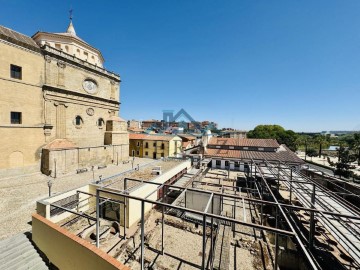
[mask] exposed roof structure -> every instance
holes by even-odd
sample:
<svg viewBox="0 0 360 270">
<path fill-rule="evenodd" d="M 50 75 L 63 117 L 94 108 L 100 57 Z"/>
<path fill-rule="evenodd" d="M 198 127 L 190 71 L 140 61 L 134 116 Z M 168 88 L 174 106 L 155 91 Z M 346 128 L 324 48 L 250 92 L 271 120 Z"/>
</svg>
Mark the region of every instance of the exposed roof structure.
<svg viewBox="0 0 360 270">
<path fill-rule="evenodd" d="M 23 34 L 19 33 L 15 31 L 0 25 L 0 39 L 2 39 L 20 46 L 36 51 L 40 51 L 40 48 L 32 38 Z"/>
<path fill-rule="evenodd" d="M 221 145 L 234 146 L 251 147 L 255 147 L 274 148 L 279 148 L 280 146 L 276 140 L 274 139 L 259 139 L 239 138 L 220 138 L 214 137 L 210 139 L 209 144 L 210 145 Z"/>
<path fill-rule="evenodd" d="M 284 145 L 281 145 L 278 151 L 274 152 L 253 151 L 239 150 L 217 149 L 207 149 L 205 156 L 213 157 L 226 158 L 242 159 L 267 160 L 278 160 L 282 162 L 304 163 L 305 162 L 301 159 Z"/>
</svg>

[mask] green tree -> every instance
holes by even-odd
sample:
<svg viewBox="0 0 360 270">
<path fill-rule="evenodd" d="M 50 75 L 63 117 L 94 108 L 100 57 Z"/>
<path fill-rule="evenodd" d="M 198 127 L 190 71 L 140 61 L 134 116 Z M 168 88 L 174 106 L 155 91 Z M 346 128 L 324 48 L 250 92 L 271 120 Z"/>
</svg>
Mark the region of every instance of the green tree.
<svg viewBox="0 0 360 270">
<path fill-rule="evenodd" d="M 339 175 L 341 179 L 342 176 L 349 178 L 352 174 L 352 172 L 350 170 L 350 163 L 355 161 L 356 159 L 357 158 L 353 155 L 351 155 L 350 151 L 344 147 L 342 146 L 340 146 L 338 152 L 339 161 L 336 164 L 335 175 Z"/>
<path fill-rule="evenodd" d="M 359 166 L 360 166 L 360 133 L 355 133 L 354 136 L 354 140 L 352 144 L 351 145 L 351 150 L 354 151 L 355 156 Z"/>
<path fill-rule="evenodd" d="M 322 135 L 321 134 L 316 136 L 315 135 L 314 142 L 319 146 L 318 150 L 319 148 L 318 156 L 321 157 L 322 152 L 322 148 L 325 142 L 326 142 L 326 138 Z"/>
<path fill-rule="evenodd" d="M 291 150 L 296 151 L 297 147 L 297 146 L 296 142 L 299 135 L 294 132 L 295 131 L 290 130 L 286 130 L 282 127 L 278 125 L 258 125 L 252 130 L 247 133 L 247 137 L 250 138 L 274 139 L 275 139 L 281 144 L 286 144 Z"/>
<path fill-rule="evenodd" d="M 311 157 L 311 161 L 312 159 L 312 157 L 316 157 L 318 155 L 318 151 L 314 148 L 309 148 L 308 150 L 307 148 L 306 155 L 310 157 Z"/>
</svg>

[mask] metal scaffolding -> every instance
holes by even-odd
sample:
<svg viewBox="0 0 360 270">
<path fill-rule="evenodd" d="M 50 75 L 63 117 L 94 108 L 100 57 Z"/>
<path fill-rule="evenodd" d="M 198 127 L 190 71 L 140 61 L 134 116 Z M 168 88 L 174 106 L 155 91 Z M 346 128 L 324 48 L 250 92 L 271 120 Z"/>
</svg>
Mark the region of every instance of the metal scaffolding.
<svg viewBox="0 0 360 270">
<path fill-rule="evenodd" d="M 96 190 L 96 194 L 84 193 L 96 197 L 96 218 L 59 206 L 53 205 L 74 214 L 96 221 L 96 246 L 100 247 L 100 207 L 105 201 L 110 201 L 124 205 L 124 238 L 126 238 L 126 218 L 128 213 L 127 200 L 135 200 L 141 202 L 141 216 L 140 220 L 141 240 L 140 249 L 141 253 L 140 260 L 141 269 L 144 269 L 145 235 L 145 204 L 151 204 L 161 209 L 161 254 L 164 254 L 164 214 L 166 210 L 173 209 L 201 216 L 202 226 L 202 269 L 206 269 L 206 229 L 210 228 L 211 241 L 209 254 L 211 270 L 213 268 L 214 252 L 213 232 L 215 224 L 226 223 L 232 224 L 234 235 L 235 233 L 235 224 L 249 227 L 257 230 L 269 232 L 275 234 L 275 254 L 272 268 L 277 269 L 278 265 L 279 235 L 291 237 L 310 266 L 314 269 L 321 269 L 313 253 L 315 224 L 314 217 L 321 217 L 328 222 L 334 219 L 341 224 L 349 221 L 352 233 L 358 238 L 360 230 L 354 231 L 360 224 L 356 222 L 360 217 L 358 209 L 345 202 L 339 195 L 328 191 L 320 185 L 291 167 L 281 162 L 276 162 L 247 160 L 251 166 L 246 181 L 252 180 L 253 187 L 242 188 L 259 198 L 242 196 L 237 194 L 233 195 L 224 193 L 225 189 L 236 191 L 237 187 L 234 185 L 210 184 L 220 188 L 221 192 L 208 191 L 200 188 L 207 184 L 195 178 L 191 180 L 191 186 L 181 187 L 174 185 L 155 183 L 150 181 L 128 178 L 124 178 L 124 190 L 118 190 L 110 188 L 113 183 L 106 185 L 99 184 Z M 209 198 L 203 211 L 194 210 L 187 206 L 183 207 L 168 203 L 166 197 L 170 190 L 178 190 L 185 196 L 189 192 L 196 192 L 207 194 Z M 245 212 L 245 202 L 248 202 L 260 208 L 260 224 L 256 224 L 251 220 L 236 220 L 236 207 L 242 206 Z M 292 211 L 302 211 L 310 212 L 310 227 L 309 238 L 305 239 L 299 232 L 291 215 Z M 321 192 L 334 197 L 345 207 L 350 209 L 348 213 L 344 213 L 333 208 L 318 207 L 323 202 L 317 197 Z M 214 214 L 214 198 L 219 198 L 222 205 L 225 200 L 233 200 L 234 205 L 233 218 L 227 217 L 220 214 Z M 264 225 L 263 213 L 265 205 L 275 207 L 275 227 Z M 131 195 L 131 191 L 141 185 L 157 185 L 156 189 L 141 197 Z M 274 191 L 279 193 L 280 183 L 289 189 L 290 196 L 289 203 L 280 202 Z M 294 194 L 308 203 L 303 203 L 303 206 L 292 205 Z M 156 200 L 148 198 L 159 190 L 162 196 Z M 284 220 L 286 229 L 280 228 L 280 220 Z M 275 189 L 269 183 L 269 179 L 275 180 Z M 135 182 L 139 185 L 131 185 L 128 189 L 128 182 Z M 110 197 L 115 195 L 124 199 L 117 200 Z M 310 195 L 310 200 L 302 194 L 305 193 Z M 270 199 L 265 199 L 265 194 L 270 195 Z"/>
</svg>

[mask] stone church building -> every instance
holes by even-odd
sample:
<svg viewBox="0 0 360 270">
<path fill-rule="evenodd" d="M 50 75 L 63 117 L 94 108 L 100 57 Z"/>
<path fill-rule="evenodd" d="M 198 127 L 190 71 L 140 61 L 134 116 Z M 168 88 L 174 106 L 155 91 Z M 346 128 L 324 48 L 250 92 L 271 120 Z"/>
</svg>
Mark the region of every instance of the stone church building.
<svg viewBox="0 0 360 270">
<path fill-rule="evenodd" d="M 78 37 L 71 20 L 67 32 L 60 33 L 36 32 L 32 38 L 2 26 L 0 28 L 0 176 L 28 173 L 41 171 L 48 175 L 57 176 L 83 169 L 115 163 L 128 158 L 129 152 L 129 141 L 126 122 L 119 117 L 120 103 L 120 76 L 103 68 L 104 59 L 100 51 Z"/>
</svg>

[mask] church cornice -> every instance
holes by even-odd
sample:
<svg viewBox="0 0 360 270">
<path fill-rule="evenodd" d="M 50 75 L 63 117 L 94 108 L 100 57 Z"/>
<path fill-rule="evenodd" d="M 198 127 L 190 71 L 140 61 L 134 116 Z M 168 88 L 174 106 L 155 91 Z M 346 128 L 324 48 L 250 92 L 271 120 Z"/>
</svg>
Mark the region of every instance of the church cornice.
<svg viewBox="0 0 360 270">
<path fill-rule="evenodd" d="M 93 96 L 86 94 L 75 92 L 60 88 L 47 85 L 43 85 L 43 91 L 50 91 L 66 95 L 70 95 L 84 98 L 92 100 L 95 100 L 107 103 L 113 104 L 117 106 L 121 105 L 120 104 L 120 102 L 114 100 L 102 98 L 101 97 Z"/>
<path fill-rule="evenodd" d="M 104 63 L 104 59 L 100 50 L 92 46 L 78 37 L 76 36 L 70 35 L 66 35 L 66 33 L 62 34 L 63 33 L 55 33 L 41 32 L 37 31 L 32 37 L 32 39 L 36 40 L 37 37 L 41 35 L 54 38 L 60 38 L 64 40 L 69 40 L 72 42 L 78 43 L 84 47 L 90 50 L 96 51 Z"/>
<path fill-rule="evenodd" d="M 58 50 L 50 46 L 46 45 L 45 45 L 41 47 L 42 53 L 44 56 L 48 55 L 54 58 L 59 59 L 65 62 L 69 62 L 74 65 L 87 70 L 108 78 L 117 82 L 121 82 L 120 75 L 117 74 L 113 72 L 107 70 L 96 65 L 94 65 L 88 62 L 74 56 L 66 53 L 60 50 Z"/>
</svg>

